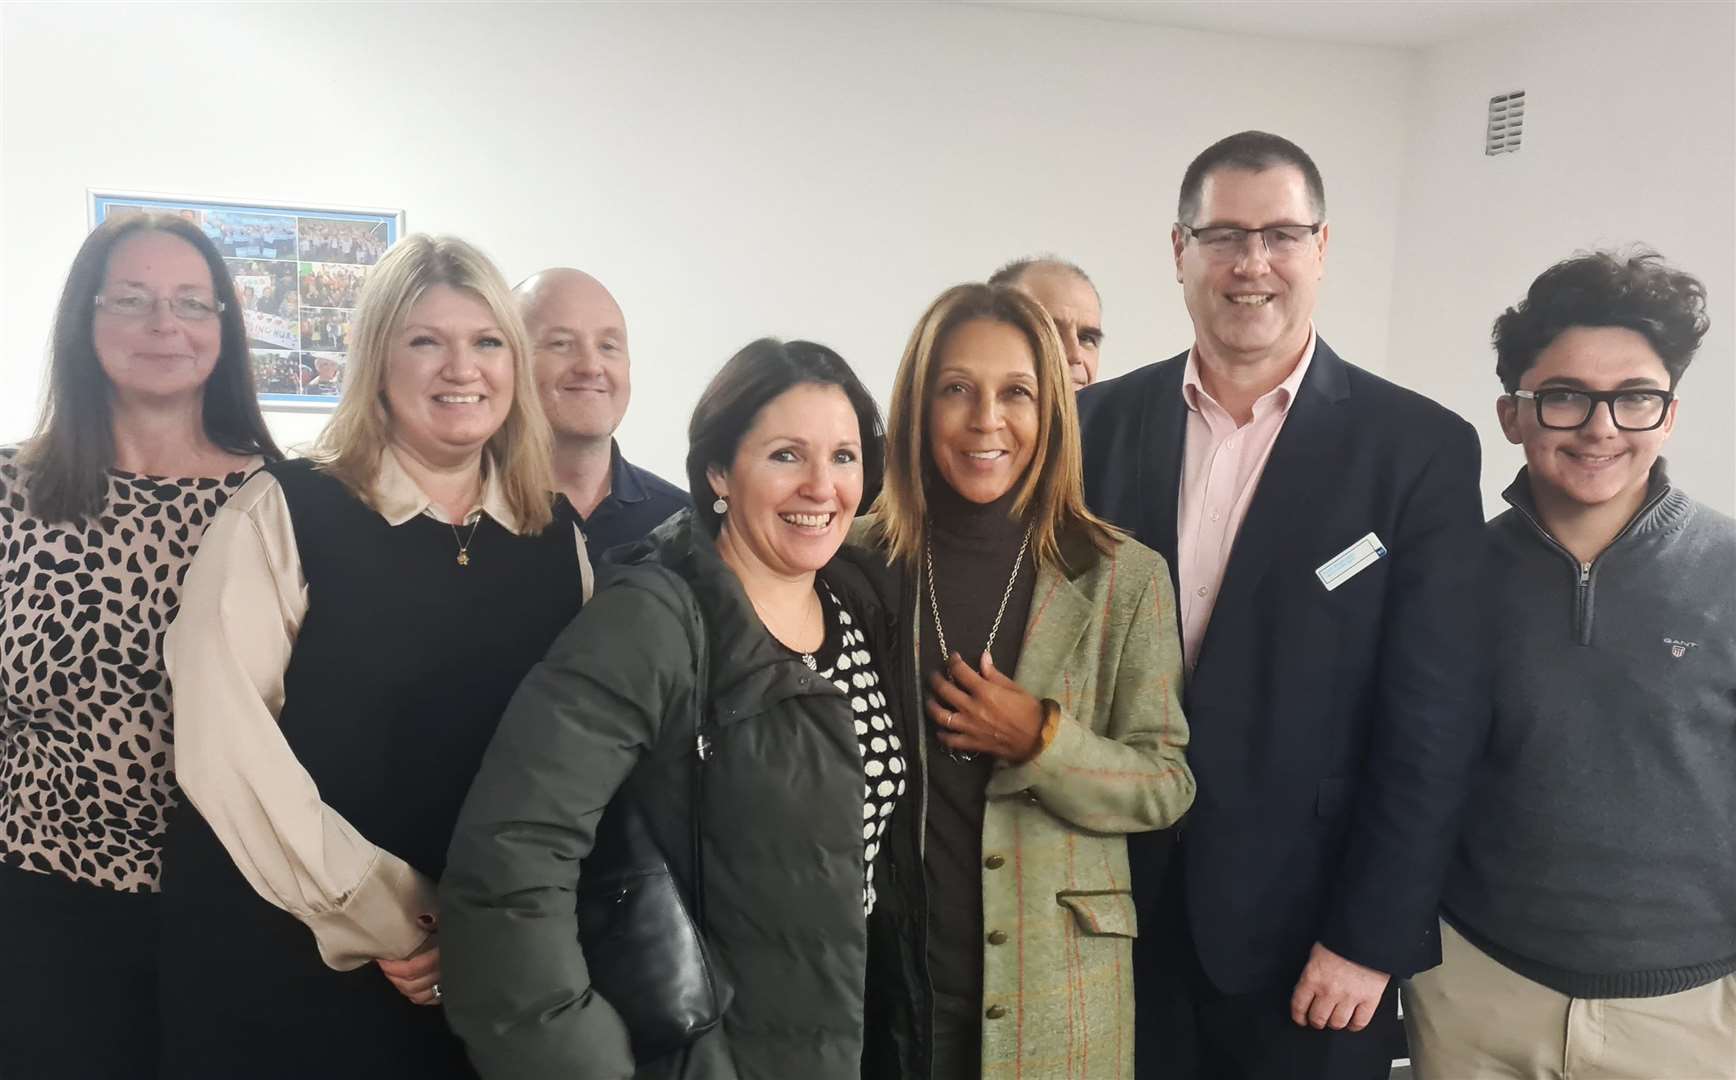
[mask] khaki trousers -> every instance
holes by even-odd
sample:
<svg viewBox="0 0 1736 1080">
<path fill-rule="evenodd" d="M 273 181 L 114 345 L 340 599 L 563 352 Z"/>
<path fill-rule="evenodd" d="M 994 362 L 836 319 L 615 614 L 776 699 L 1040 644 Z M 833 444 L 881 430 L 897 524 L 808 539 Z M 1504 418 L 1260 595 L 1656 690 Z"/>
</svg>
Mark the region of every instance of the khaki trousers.
<svg viewBox="0 0 1736 1080">
<path fill-rule="evenodd" d="M 1482 1080 L 1488 1078 L 1563 1080 L 1731 1080 L 1736 1077 L 1736 974 L 1688 991 L 1652 998 L 1580 999 L 1567 997 L 1505 968 L 1444 923 L 1441 927 L 1442 965 L 1406 981 L 1401 994 L 1415 1080 Z"/>
</svg>

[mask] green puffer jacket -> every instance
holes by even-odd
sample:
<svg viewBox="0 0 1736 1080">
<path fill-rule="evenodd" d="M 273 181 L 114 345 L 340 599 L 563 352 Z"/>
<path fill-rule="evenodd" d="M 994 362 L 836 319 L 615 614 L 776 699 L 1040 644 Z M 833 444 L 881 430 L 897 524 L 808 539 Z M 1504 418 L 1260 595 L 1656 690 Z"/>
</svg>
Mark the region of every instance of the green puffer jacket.
<svg viewBox="0 0 1736 1080">
<path fill-rule="evenodd" d="M 682 513 L 599 572 L 599 590 L 516 692 L 460 814 L 441 887 L 442 982 L 446 1012 L 483 1076 L 495 1080 L 674 1077 L 695 1080 L 859 1080 L 867 945 L 863 909 L 863 770 L 849 699 L 771 639 L 707 534 Z M 684 1052 L 657 1062 L 634 1063 L 620 1015 L 591 988 L 576 931 L 573 891 L 604 811 L 619 792 L 634 799 L 684 887 L 690 887 L 689 786 L 697 646 L 708 647 L 713 751 L 704 766 L 703 861 L 708 940 L 714 963 L 735 994 L 723 1023 Z M 884 658 L 890 624 L 866 569 L 838 560 L 821 574 L 868 632 L 871 652 Z M 671 755 L 659 741 L 665 732 L 685 733 L 689 748 Z"/>
</svg>

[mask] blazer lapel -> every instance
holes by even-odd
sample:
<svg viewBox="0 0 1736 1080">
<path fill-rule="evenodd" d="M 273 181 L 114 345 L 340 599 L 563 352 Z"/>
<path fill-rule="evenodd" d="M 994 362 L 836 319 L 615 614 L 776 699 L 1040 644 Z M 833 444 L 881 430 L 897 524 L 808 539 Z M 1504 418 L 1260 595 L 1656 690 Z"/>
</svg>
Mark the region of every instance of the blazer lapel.
<svg viewBox="0 0 1736 1080">
<path fill-rule="evenodd" d="M 1091 620 L 1093 603 L 1060 568 L 1045 564 L 1039 567 L 1032 604 L 1014 680 L 1033 695 L 1061 700 L 1068 663 Z"/>
<path fill-rule="evenodd" d="M 1137 484 L 1134 495 L 1142 508 L 1141 520 L 1135 531 L 1148 545 L 1164 556 L 1171 568 L 1172 584 L 1177 570 L 1177 512 L 1186 433 L 1186 407 L 1181 391 L 1187 353 L 1168 362 L 1155 382 L 1150 396 L 1141 412 L 1140 450 L 1137 459 Z"/>
<path fill-rule="evenodd" d="M 1201 667 L 1212 653 L 1212 642 L 1223 622 L 1217 615 L 1247 603 L 1284 544 L 1294 542 L 1299 524 L 1310 521 L 1333 476 L 1340 475 L 1349 432 L 1347 411 L 1343 406 L 1349 396 L 1344 362 L 1321 340 L 1272 449 L 1232 549 L 1221 588 L 1199 652 Z"/>
</svg>

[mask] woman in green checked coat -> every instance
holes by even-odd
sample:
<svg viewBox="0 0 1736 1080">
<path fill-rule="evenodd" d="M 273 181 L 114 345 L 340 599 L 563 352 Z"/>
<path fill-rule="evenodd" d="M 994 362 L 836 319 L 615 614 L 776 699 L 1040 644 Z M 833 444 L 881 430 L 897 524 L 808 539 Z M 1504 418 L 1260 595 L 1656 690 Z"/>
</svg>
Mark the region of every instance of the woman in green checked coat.
<svg viewBox="0 0 1736 1080">
<path fill-rule="evenodd" d="M 1137 933 L 1124 836 L 1173 824 L 1193 802 L 1194 782 L 1183 756 L 1188 730 L 1180 708 L 1181 666 L 1172 584 L 1163 558 L 1093 517 L 1083 505 L 1077 420 L 1058 333 L 1038 304 L 1009 287 L 963 284 L 944 293 L 917 324 L 896 378 L 888 433 L 886 490 L 851 538 L 881 555 L 901 584 L 902 679 L 929 720 L 914 757 L 918 796 L 897 806 L 883 853 L 881 902 L 871 923 L 865 1078 L 1131 1078 L 1133 1052 L 1132 939 Z"/>
</svg>

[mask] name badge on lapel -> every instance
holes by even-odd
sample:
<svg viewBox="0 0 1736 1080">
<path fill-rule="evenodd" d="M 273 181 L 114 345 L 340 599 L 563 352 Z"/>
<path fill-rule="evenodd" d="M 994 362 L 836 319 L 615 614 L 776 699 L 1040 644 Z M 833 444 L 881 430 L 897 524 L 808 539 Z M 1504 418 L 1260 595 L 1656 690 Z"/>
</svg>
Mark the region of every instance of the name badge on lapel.
<svg viewBox="0 0 1736 1080">
<path fill-rule="evenodd" d="M 1375 533 L 1371 532 L 1316 569 L 1315 573 L 1327 590 L 1332 591 L 1371 565 L 1387 555 L 1387 549 Z"/>
</svg>

